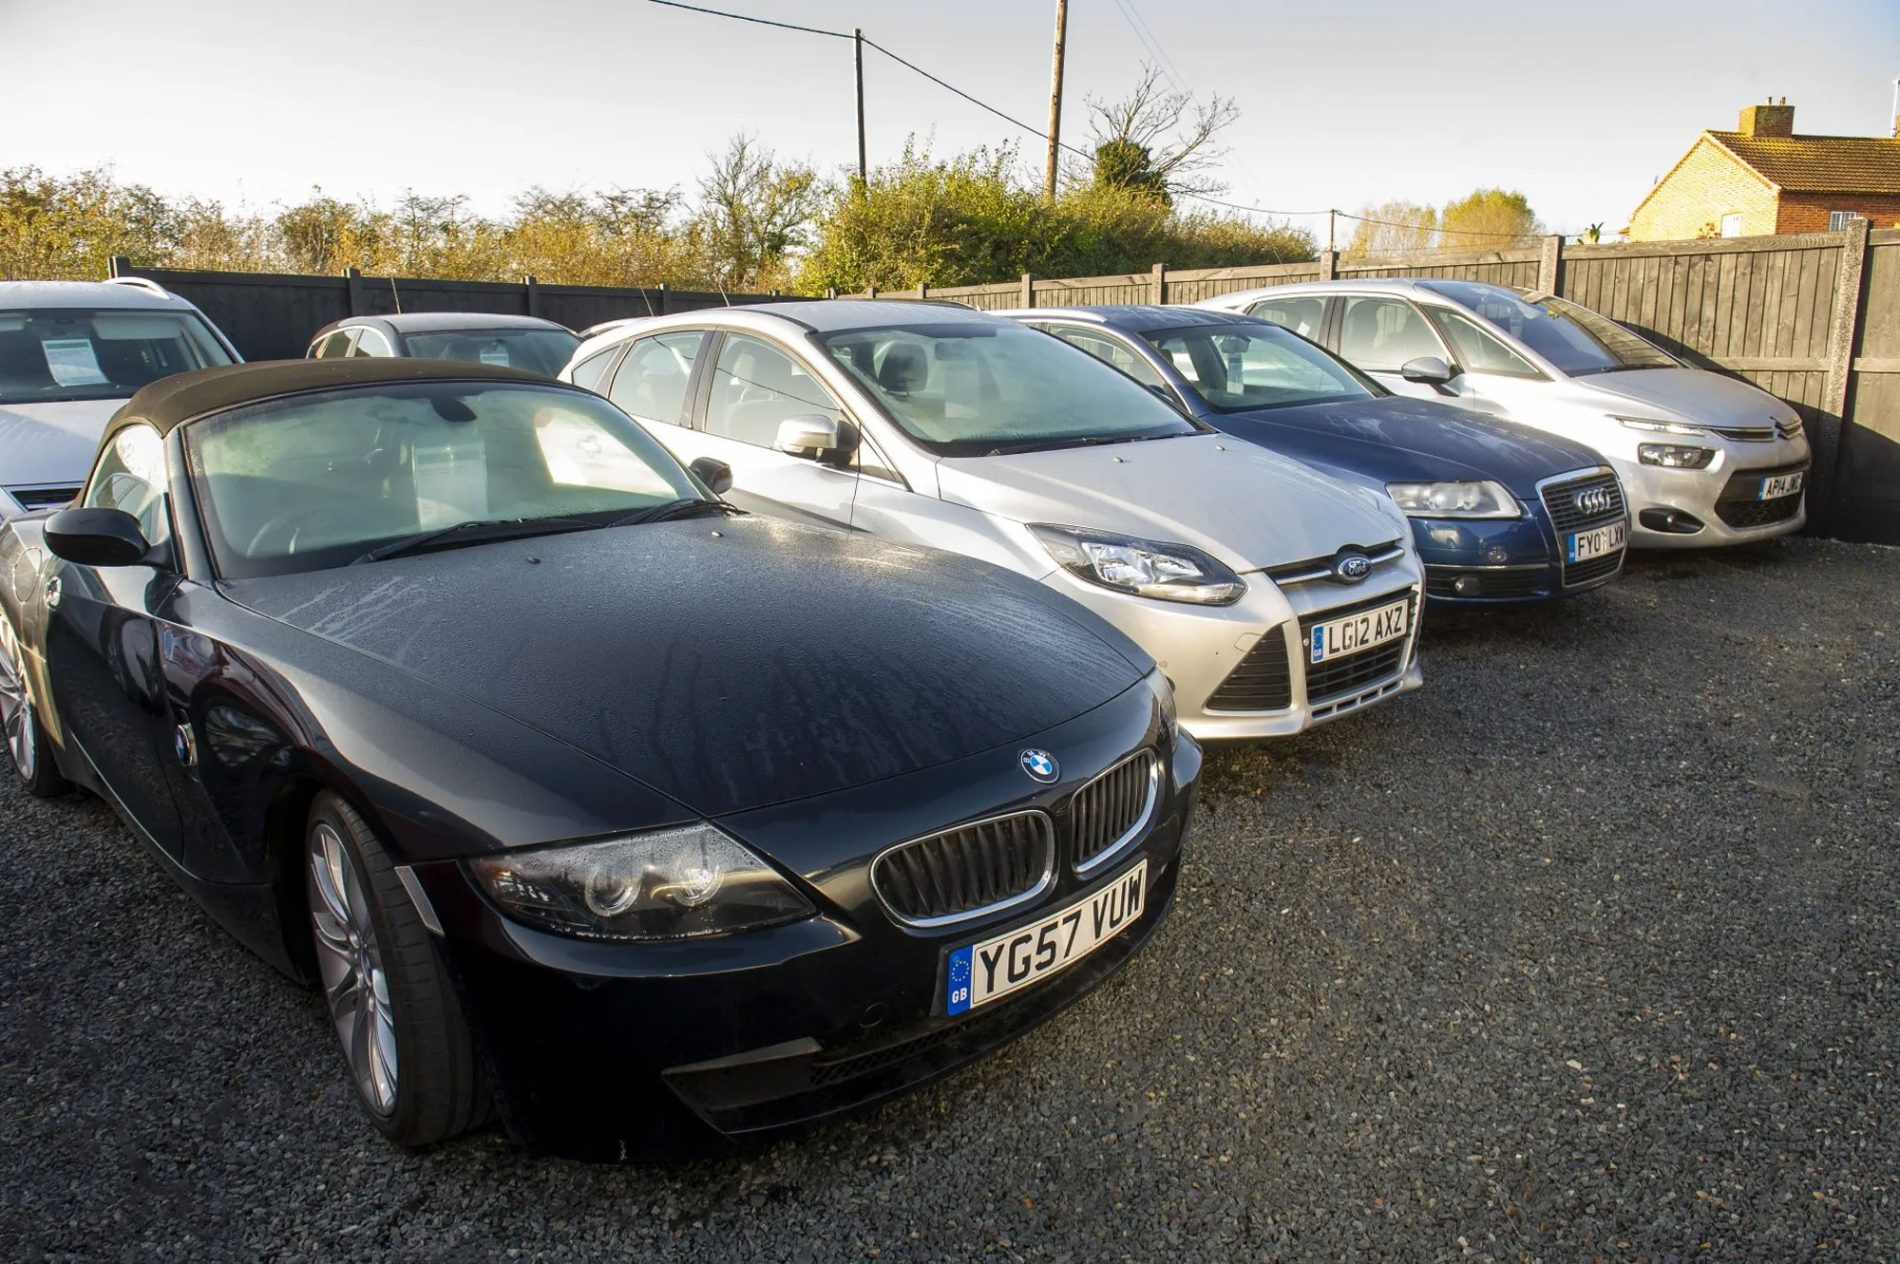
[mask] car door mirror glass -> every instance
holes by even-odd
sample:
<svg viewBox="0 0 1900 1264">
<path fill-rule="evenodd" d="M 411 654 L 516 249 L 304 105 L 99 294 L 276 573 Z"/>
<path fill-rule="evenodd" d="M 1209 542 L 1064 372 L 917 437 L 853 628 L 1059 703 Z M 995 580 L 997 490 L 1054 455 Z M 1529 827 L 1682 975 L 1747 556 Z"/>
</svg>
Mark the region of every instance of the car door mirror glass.
<svg viewBox="0 0 1900 1264">
<path fill-rule="evenodd" d="M 138 519 L 123 510 L 112 508 L 76 508 L 58 511 L 46 520 L 43 537 L 50 552 L 69 563 L 94 567 L 134 566 L 146 560 L 152 548 L 141 530 Z"/>
<path fill-rule="evenodd" d="M 715 495 L 723 495 L 732 488 L 733 480 L 732 473 L 729 465 L 712 457 L 699 457 L 688 464 L 688 470 Z"/>
<path fill-rule="evenodd" d="M 1450 381 L 1455 374 L 1444 359 L 1436 356 L 1421 356 L 1406 361 L 1400 368 L 1400 373 L 1404 380 L 1417 383 L 1439 385 Z"/>
</svg>

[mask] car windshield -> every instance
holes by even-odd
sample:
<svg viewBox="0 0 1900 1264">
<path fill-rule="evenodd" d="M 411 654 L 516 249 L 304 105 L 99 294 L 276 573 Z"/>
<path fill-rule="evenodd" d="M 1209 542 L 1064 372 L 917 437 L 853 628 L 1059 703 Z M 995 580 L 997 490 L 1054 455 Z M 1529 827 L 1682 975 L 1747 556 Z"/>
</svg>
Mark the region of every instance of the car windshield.
<svg viewBox="0 0 1900 1264">
<path fill-rule="evenodd" d="M 574 389 L 507 383 L 433 382 L 383 385 L 305 394 L 240 407 L 189 424 L 185 444 L 195 493 L 218 572 L 228 579 L 325 569 L 363 559 L 364 553 L 470 522 L 503 529 L 502 534 L 604 526 L 636 513 L 679 502 L 713 502 L 679 464 L 637 424 L 602 398 Z"/>
<path fill-rule="evenodd" d="M 0 405 L 125 398 L 154 380 L 184 371 L 233 363 L 231 356 L 200 317 L 189 311 L 122 309 L 0 309 Z"/>
<path fill-rule="evenodd" d="M 1025 451 L 1100 442 L 1111 443 L 1198 433 L 1200 428 L 1121 372 L 1047 334 L 999 319 L 995 323 L 965 321 L 854 329 L 820 337 L 829 352 L 912 438 L 941 455 L 958 456 Z"/>
<path fill-rule="evenodd" d="M 402 339 L 408 356 L 481 363 L 527 370 L 552 377 L 559 373 L 579 344 L 578 336 L 565 330 L 545 329 L 447 330 L 403 334 Z"/>
<path fill-rule="evenodd" d="M 1522 343 L 1565 374 L 1575 376 L 1634 369 L 1677 367 L 1678 360 L 1601 314 L 1554 296 L 1534 292 L 1522 297 L 1499 288 L 1469 283 L 1433 281 L 1422 283 L 1423 287 L 1453 300 Z"/>
<path fill-rule="evenodd" d="M 1381 392 L 1340 361 L 1316 347 L 1277 328 L 1262 324 L 1238 324 L 1157 331 L 1143 335 L 1211 409 L 1224 413 L 1370 398 Z"/>
</svg>

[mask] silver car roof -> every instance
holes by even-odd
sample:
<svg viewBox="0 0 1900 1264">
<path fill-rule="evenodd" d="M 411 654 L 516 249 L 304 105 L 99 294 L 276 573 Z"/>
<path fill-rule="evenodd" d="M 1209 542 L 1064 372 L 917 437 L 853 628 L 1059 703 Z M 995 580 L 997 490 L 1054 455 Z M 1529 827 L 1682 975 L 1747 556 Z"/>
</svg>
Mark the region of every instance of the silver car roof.
<svg viewBox="0 0 1900 1264">
<path fill-rule="evenodd" d="M 77 281 L 0 281 L 0 307 L 15 309 L 88 308 L 197 310 L 193 304 L 147 279 L 129 277 L 97 282 Z"/>
</svg>

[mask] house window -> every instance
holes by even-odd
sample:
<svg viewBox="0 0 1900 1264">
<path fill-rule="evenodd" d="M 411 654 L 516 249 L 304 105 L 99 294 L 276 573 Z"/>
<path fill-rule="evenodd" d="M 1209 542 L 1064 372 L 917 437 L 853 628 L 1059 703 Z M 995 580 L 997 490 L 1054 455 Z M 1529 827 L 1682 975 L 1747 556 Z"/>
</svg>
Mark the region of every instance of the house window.
<svg viewBox="0 0 1900 1264">
<path fill-rule="evenodd" d="M 1849 210 L 1831 210 L 1829 214 L 1828 227 L 1829 231 L 1838 231 L 1848 228 L 1854 220 L 1861 218 L 1856 212 Z"/>
<path fill-rule="evenodd" d="M 1725 238 L 1742 236 L 1743 232 L 1741 213 L 1728 213 L 1721 216 L 1720 227 L 1720 235 Z"/>
</svg>

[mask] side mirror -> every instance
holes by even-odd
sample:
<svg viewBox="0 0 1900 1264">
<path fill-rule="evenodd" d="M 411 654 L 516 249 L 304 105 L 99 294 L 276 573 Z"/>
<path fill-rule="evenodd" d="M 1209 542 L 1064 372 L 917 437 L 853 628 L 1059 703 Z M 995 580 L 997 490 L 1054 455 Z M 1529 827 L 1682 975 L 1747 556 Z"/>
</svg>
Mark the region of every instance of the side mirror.
<svg viewBox="0 0 1900 1264">
<path fill-rule="evenodd" d="M 94 567 L 113 567 L 135 565 L 145 560 L 152 549 L 136 518 L 123 510 L 112 508 L 72 508 L 53 513 L 44 524 L 43 537 L 50 552 L 67 562 Z"/>
<path fill-rule="evenodd" d="M 1406 381 L 1437 386 L 1449 382 L 1454 375 L 1452 369 L 1442 358 L 1435 356 L 1422 356 L 1407 361 L 1400 368 L 1400 375 Z"/>
<path fill-rule="evenodd" d="M 826 414 L 809 414 L 789 418 L 780 422 L 773 447 L 779 452 L 828 464 L 838 462 L 849 455 L 855 444 L 856 436 L 850 425 Z"/>
<path fill-rule="evenodd" d="M 733 480 L 732 473 L 729 465 L 712 457 L 699 457 L 688 464 L 688 470 L 716 495 L 723 495 L 732 488 Z"/>
</svg>

